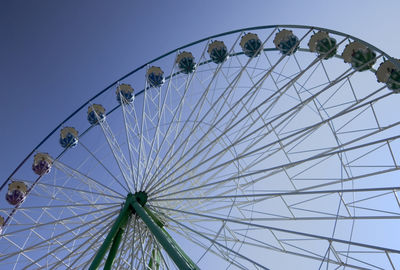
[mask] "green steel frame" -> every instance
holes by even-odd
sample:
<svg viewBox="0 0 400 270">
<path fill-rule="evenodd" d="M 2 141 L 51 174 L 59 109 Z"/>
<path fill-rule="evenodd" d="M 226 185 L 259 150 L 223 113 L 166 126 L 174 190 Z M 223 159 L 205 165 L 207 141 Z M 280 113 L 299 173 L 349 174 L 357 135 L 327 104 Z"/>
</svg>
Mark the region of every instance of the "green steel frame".
<svg viewBox="0 0 400 270">
<path fill-rule="evenodd" d="M 146 225 L 159 244 L 160 244 L 179 269 L 195 270 L 199 268 L 179 246 L 167 231 L 163 227 L 164 225 L 151 210 L 145 207 L 147 200 L 147 195 L 143 192 L 138 192 L 134 194 L 129 193 L 123 206 L 109 233 L 98 251 L 90 266 L 89 270 L 97 270 L 109 249 L 109 253 L 103 269 L 107 270 L 111 269 L 113 263 L 117 253 L 119 245 L 121 241 L 123 233 L 128 222 L 130 216 L 135 215 L 141 219 Z M 152 257 L 148 265 L 158 264 Z M 158 251 L 152 250 L 153 258 Z"/>
</svg>

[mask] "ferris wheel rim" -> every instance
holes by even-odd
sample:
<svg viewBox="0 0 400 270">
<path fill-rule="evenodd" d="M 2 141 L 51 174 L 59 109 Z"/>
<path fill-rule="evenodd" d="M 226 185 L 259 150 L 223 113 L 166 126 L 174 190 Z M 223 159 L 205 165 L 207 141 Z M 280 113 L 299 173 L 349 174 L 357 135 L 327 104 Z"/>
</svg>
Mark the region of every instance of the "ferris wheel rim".
<svg viewBox="0 0 400 270">
<path fill-rule="evenodd" d="M 141 91 L 134 95 L 137 96 L 141 94 L 145 92 L 147 88 L 145 88 L 145 89 Z M 222 34 L 229 35 L 227 34 L 232 34 L 231 32 L 227 32 L 227 33 L 220 34 L 219 36 L 224 35 Z M 169 54 L 171 54 L 179 50 L 179 48 L 175 50 L 170 52 Z M 119 105 L 117 106 L 111 110 L 111 112 L 121 106 Z M 234 33 L 240 32 L 243 29 L 238 30 L 234 31 Z M 89 100 L 86 104 L 82 105 L 82 107 L 86 106 L 91 100 Z M 77 113 L 81 108 L 75 112 L 74 113 L 71 117 Z M 289 27 L 291 26 L 285 25 L 281 26 L 282 27 Z M 112 86 L 111 86 L 104 90 L 109 90 Z M 90 127 L 84 132 L 88 131 L 91 127 Z M 91 99 L 93 99 L 97 98 L 97 96 L 96 96 Z M 204 40 L 200 40 L 197 42 L 201 42 Z M 194 44 L 190 44 L 186 46 L 190 46 Z M 320 30 L 320 29 L 313 28 L 313 29 Z M 249 29 L 252 30 L 254 30 L 254 28 Z M 64 120 L 66 121 L 70 120 L 68 119 Z M 50 137 L 53 134 L 49 134 Z M 115 84 L 116 83 L 112 84 L 115 85 Z M 82 133 L 81 137 L 83 135 Z M 11 175 L 10 179 L 12 177 Z M 40 147 L 39 145 L 38 148 Z M 262 27 L 261 29 L 263 29 Z M 323 29 L 322 27 L 321 29 Z M 210 38 L 212 38 L 211 36 Z M 154 61 L 156 61 L 155 59 Z M 143 66 L 142 68 L 144 68 Z M 128 74 L 127 76 L 129 76 Z M 100 92 L 99 94 L 101 94 Z M 64 152 L 63 150 L 62 152 Z M 272 29 L 272 26 L 271 27 Z M 348 36 L 347 37 L 348 39 Z"/>
<path fill-rule="evenodd" d="M 110 84 L 100 91 L 84 103 L 62 121 L 36 145 L 33 149 L 19 164 L 0 186 L 0 192 L 12 178 L 19 169 L 51 136 L 63 125 L 92 101 L 99 97 L 104 93 L 111 89 L 114 85 L 151 64 L 178 51 L 208 40 L 228 35 L 251 30 L 259 30 L 282 27 L 302 29 L 314 29 L 319 31 L 323 31 L 341 36 L 346 37 L 359 42 L 380 53 L 390 61 L 398 68 L 400 69 L 400 63 L 398 62 L 391 56 L 375 46 L 367 42 L 352 35 L 346 34 L 346 33 L 322 27 L 305 25 L 287 24 L 278 24 L 274 25 L 269 25 L 249 27 L 228 31 L 206 37 L 179 47 L 153 59 L 138 67 L 129 72 Z M 144 89 L 135 94 L 135 96 L 143 93 L 146 90 Z M 114 110 L 120 106 L 119 104 L 111 110 Z M 90 126 L 87 130 L 91 128 Z"/>
</svg>

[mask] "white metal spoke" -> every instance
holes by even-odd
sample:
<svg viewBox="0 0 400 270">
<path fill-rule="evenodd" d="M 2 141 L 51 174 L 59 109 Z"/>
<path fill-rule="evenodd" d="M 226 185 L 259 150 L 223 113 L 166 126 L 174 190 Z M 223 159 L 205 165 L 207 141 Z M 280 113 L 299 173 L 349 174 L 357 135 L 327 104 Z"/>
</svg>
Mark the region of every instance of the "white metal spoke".
<svg viewBox="0 0 400 270">
<path fill-rule="evenodd" d="M 295 231 L 269 226 L 264 225 L 252 222 L 248 222 L 221 217 L 213 216 L 197 213 L 161 207 L 156 207 L 161 210 L 165 210 L 172 211 L 181 212 L 185 214 L 205 217 L 213 220 L 228 221 L 226 222 L 241 224 L 256 228 L 271 230 L 279 232 L 287 233 L 300 236 L 309 238 L 313 238 L 330 242 L 336 242 L 368 249 L 375 251 L 373 252 L 378 252 L 380 251 L 397 254 L 400 254 L 400 250 L 393 249 L 379 246 L 371 245 L 363 243 L 355 242 L 319 235 L 309 233 L 305 233 L 300 231 Z M 189 227 L 182 224 L 179 225 L 186 227 L 191 230 Z M 206 236 L 201 235 L 205 238 Z M 212 241 L 211 239 L 208 240 Z"/>
<path fill-rule="evenodd" d="M 156 223 L 169 232 L 182 249 L 200 268 L 241 269 L 395 269 L 400 261 L 400 246 L 393 235 L 400 222 L 399 176 L 400 122 L 396 114 L 400 98 L 399 64 L 387 54 L 372 45 L 349 35 L 323 28 L 291 25 L 276 25 L 237 30 L 203 39 L 165 54 L 145 64 L 114 82 L 87 102 L 57 127 L 18 167 L 2 186 L 0 193 L 9 200 L 0 205 L 0 215 L 4 218 L 0 240 L 0 263 L 8 269 L 88 269 L 111 229 L 127 197 L 145 199 L 144 206 L 154 215 Z M 153 269 L 177 269 L 174 261 L 136 213 L 130 210 L 112 268 L 125 269 L 150 269 L 149 262 L 153 262 Z M 99 263 L 104 268 L 109 250 Z M 94 105 L 105 110 L 93 111 Z M 66 147 L 62 140 L 72 140 Z M 61 140 L 57 134 L 62 127 Z"/>
</svg>

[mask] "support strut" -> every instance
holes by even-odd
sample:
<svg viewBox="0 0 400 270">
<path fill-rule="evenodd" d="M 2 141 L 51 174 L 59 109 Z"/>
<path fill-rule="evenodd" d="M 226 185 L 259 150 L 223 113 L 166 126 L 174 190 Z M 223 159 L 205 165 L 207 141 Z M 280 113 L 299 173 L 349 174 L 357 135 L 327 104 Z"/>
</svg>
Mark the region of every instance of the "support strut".
<svg viewBox="0 0 400 270">
<path fill-rule="evenodd" d="M 106 238 L 101 246 L 92 262 L 91 267 L 90 265 L 89 270 L 97 270 L 107 251 L 112 244 L 114 244 L 115 238 L 115 237 L 122 228 L 125 228 L 126 224 L 131 212 L 130 209 L 129 203 L 127 203 L 130 196 L 128 194 L 127 200 L 124 205 L 119 214 L 111 229 Z M 115 253 L 114 256 L 115 258 Z"/>
<path fill-rule="evenodd" d="M 111 270 L 116 254 L 121 241 L 124 230 L 121 228 L 120 228 L 115 237 L 112 245 L 110 249 L 109 254 L 106 261 L 104 268 L 104 270 Z"/>
<path fill-rule="evenodd" d="M 147 195 L 143 192 L 138 192 L 134 194 L 129 193 L 126 199 L 125 203 L 105 240 L 93 260 L 89 270 L 97 270 L 100 264 L 104 258 L 107 250 L 110 250 L 104 267 L 105 270 L 110 270 L 118 250 L 121 239 L 128 220 L 131 215 L 135 215 L 141 219 L 145 223 L 149 230 L 157 241 L 163 248 L 179 269 L 183 270 L 199 270 L 199 268 L 185 253 L 163 227 L 164 224 L 147 208 L 144 206 L 147 201 Z"/>
</svg>

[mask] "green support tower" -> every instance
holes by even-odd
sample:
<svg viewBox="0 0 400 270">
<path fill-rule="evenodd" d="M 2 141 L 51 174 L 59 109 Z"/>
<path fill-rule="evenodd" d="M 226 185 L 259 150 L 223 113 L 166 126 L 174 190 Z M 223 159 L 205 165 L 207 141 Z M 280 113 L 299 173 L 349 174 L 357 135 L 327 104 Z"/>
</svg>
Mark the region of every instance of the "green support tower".
<svg viewBox="0 0 400 270">
<path fill-rule="evenodd" d="M 119 214 L 105 240 L 98 251 L 90 266 L 89 270 L 97 270 L 109 249 L 109 252 L 104 266 L 104 270 L 108 270 L 111 269 L 121 241 L 123 233 L 128 222 L 130 216 L 134 215 L 142 220 L 158 242 L 163 248 L 174 262 L 179 269 L 192 270 L 200 269 L 185 253 L 179 246 L 167 231 L 163 228 L 164 224 L 145 205 L 147 201 L 147 193 L 140 191 L 134 194 L 130 193 L 128 194 L 125 202 Z M 152 257 L 149 262 L 149 268 L 155 267 L 157 269 L 159 264 L 158 255 L 158 250 L 153 249 L 152 253 Z"/>
</svg>

